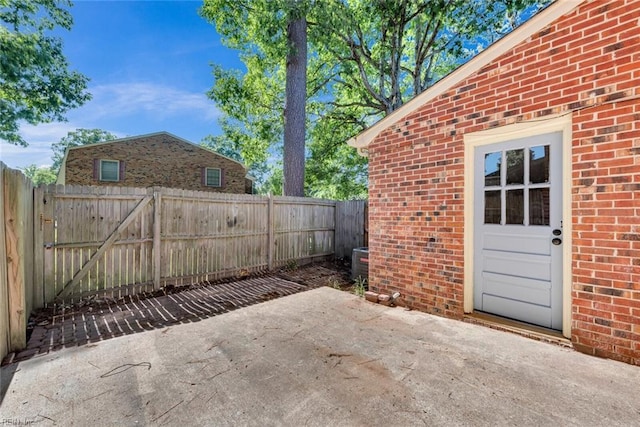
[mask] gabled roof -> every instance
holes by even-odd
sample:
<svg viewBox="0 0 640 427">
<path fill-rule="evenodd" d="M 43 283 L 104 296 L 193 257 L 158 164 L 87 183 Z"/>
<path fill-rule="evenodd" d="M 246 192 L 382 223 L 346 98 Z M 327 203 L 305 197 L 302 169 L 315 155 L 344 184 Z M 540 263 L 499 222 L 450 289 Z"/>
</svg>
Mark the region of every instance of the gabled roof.
<svg viewBox="0 0 640 427">
<path fill-rule="evenodd" d="M 121 143 L 143 138 L 145 138 L 163 135 L 170 137 L 199 149 L 203 150 L 209 153 L 213 153 L 221 157 L 239 164 L 246 170 L 245 166 L 243 163 L 219 153 L 206 147 L 199 145 L 170 133 L 166 131 L 161 131 L 153 133 L 128 137 L 90 144 L 72 147 L 67 147 L 62 163 L 64 165 L 67 157 L 67 153 L 71 150 L 76 150 L 103 145 Z"/>
<path fill-rule="evenodd" d="M 586 0 L 556 0 L 556 1 L 511 32 L 459 67 L 432 86 L 409 101 L 393 112 L 359 134 L 346 141 L 349 145 L 357 148 L 360 154 L 366 155 L 366 149 L 373 140 L 383 131 L 398 121 L 403 117 L 423 106 L 504 54 L 519 44 L 543 29 L 561 17 L 570 12 Z"/>
</svg>

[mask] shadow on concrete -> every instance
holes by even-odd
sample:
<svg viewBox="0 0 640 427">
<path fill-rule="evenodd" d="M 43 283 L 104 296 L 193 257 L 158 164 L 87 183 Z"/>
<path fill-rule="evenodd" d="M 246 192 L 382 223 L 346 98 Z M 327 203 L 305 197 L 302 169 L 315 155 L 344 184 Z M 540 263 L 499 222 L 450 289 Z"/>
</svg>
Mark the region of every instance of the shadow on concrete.
<svg viewBox="0 0 640 427">
<path fill-rule="evenodd" d="M 18 368 L 18 364 L 12 364 L 12 365 L 4 367 L 0 370 L 0 406 L 1 406 L 10 384 L 11 384 L 13 377 L 15 373 Z"/>
<path fill-rule="evenodd" d="M 222 283 L 211 284 L 207 283 L 160 296 L 128 298 L 124 301 L 108 302 L 86 306 L 74 311 L 54 316 L 44 321 L 40 321 L 31 334 L 26 349 L 5 358 L 5 364 L 27 360 L 33 357 L 68 347 L 74 347 L 105 340 L 116 337 L 162 328 L 175 324 L 196 322 L 237 309 L 326 285 L 332 280 L 344 278 L 343 272 L 317 265 L 311 265 L 297 270 L 283 271 L 275 274 Z"/>
</svg>

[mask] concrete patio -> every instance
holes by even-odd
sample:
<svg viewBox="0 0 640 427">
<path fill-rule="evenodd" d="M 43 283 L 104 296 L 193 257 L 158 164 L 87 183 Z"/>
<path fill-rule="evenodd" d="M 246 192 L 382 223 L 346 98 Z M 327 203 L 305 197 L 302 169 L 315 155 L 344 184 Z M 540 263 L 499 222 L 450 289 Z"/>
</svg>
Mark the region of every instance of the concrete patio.
<svg viewBox="0 0 640 427">
<path fill-rule="evenodd" d="M 323 287 L 257 304 L 193 323 L 180 324 L 64 349 L 2 367 L 2 401 L 0 405 L 0 423 L 32 422 L 41 425 L 389 425 L 459 425 L 488 426 L 500 425 L 627 426 L 640 424 L 640 368 L 584 355 L 572 350 L 475 325 L 414 312 L 372 304 L 345 292 Z"/>
</svg>

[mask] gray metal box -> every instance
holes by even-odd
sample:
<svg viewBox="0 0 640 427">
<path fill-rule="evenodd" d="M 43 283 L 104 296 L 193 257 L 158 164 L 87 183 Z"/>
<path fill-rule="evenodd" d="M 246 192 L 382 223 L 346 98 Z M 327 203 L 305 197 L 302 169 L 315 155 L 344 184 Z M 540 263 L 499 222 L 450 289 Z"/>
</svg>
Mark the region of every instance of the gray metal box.
<svg viewBox="0 0 640 427">
<path fill-rule="evenodd" d="M 359 248 L 354 248 L 352 254 L 352 273 L 351 275 L 353 280 L 360 276 L 364 279 L 368 279 L 368 268 L 369 264 L 368 251 L 368 247 L 361 247 Z"/>
</svg>

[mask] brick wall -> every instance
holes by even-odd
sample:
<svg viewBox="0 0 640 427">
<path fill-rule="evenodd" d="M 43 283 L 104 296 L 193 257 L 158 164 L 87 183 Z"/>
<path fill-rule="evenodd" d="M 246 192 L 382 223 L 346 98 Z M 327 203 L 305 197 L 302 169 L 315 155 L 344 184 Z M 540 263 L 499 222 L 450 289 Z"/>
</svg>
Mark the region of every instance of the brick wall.
<svg viewBox="0 0 640 427">
<path fill-rule="evenodd" d="M 245 168 L 240 164 L 207 150 L 174 137 L 168 134 L 162 133 L 144 137 L 127 139 L 119 142 L 85 146 L 79 149 L 68 150 L 65 166 L 65 183 L 83 185 L 118 185 L 136 187 L 160 186 L 192 190 L 234 193 L 245 193 Z M 94 159 L 117 160 L 125 162 L 124 180 L 116 183 L 100 181 L 94 178 Z M 206 167 L 221 168 L 224 176 L 222 187 L 210 187 L 202 184 L 201 170 Z"/>
<path fill-rule="evenodd" d="M 558 114 L 571 114 L 573 125 L 572 158 L 572 204 L 573 226 L 572 269 L 572 341 L 579 350 L 640 365 L 640 98 L 640 1 L 589 1 L 524 42 L 423 107 L 409 114 L 379 134 L 369 147 L 370 199 L 370 285 L 374 290 L 387 292 L 402 291 L 409 306 L 428 312 L 454 318 L 463 317 L 464 153 L 463 136 L 468 133 Z"/>
</svg>

